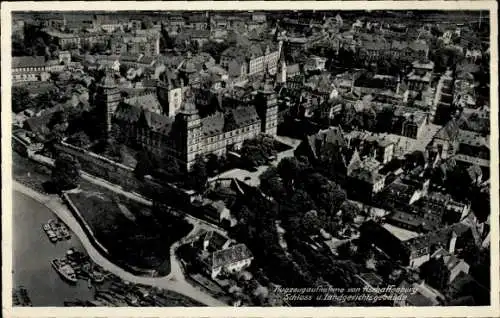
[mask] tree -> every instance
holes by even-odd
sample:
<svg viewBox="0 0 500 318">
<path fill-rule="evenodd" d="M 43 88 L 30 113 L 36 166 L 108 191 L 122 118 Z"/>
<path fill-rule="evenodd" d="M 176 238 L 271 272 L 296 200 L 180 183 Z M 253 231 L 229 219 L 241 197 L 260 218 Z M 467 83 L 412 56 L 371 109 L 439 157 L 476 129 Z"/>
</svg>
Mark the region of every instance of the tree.
<svg viewBox="0 0 500 318">
<path fill-rule="evenodd" d="M 304 214 L 304 216 L 301 221 L 301 225 L 302 229 L 305 233 L 313 234 L 318 232 L 319 231 L 321 227 L 321 223 L 318 217 L 318 213 L 314 210 L 310 210 Z"/>
<path fill-rule="evenodd" d="M 58 191 L 63 191 L 73 189 L 78 187 L 80 176 L 80 170 L 81 168 L 79 162 L 72 156 L 68 154 L 62 153 L 56 158 L 52 174 L 52 182 L 55 187 Z"/>
<path fill-rule="evenodd" d="M 126 77 L 128 69 L 128 67 L 126 65 L 122 64 L 120 64 L 119 68 L 119 72 L 122 77 Z"/>
<path fill-rule="evenodd" d="M 160 169 L 157 170 L 157 174 L 156 175 L 161 179 L 163 179 L 170 182 L 178 182 L 184 175 L 184 174 L 181 170 L 181 168 L 177 160 L 172 160 L 167 163 L 163 164 L 160 163 Z"/>
<path fill-rule="evenodd" d="M 276 168 L 270 167 L 260 175 L 260 189 L 265 193 L 271 196 L 277 200 L 284 198 L 286 194 L 286 190 L 282 179 L 279 175 Z"/>
<path fill-rule="evenodd" d="M 240 152 L 242 161 L 245 166 L 249 167 L 253 167 L 262 165 L 266 163 L 266 159 L 264 155 L 261 148 L 256 144 L 255 140 L 245 140 L 241 148 Z"/>
<path fill-rule="evenodd" d="M 203 191 L 206 189 L 208 180 L 208 175 L 206 165 L 202 157 L 198 156 L 195 161 L 192 168 L 191 172 L 189 174 L 189 182 L 190 186 L 199 191 Z"/>
<path fill-rule="evenodd" d="M 26 88 L 14 86 L 12 89 L 12 110 L 14 113 L 18 113 L 30 108 L 34 107 L 34 102 L 32 98 L 30 96 L 29 92 Z"/>
<path fill-rule="evenodd" d="M 345 259 L 353 259 L 356 254 L 356 247 L 351 241 L 347 241 L 349 242 L 344 243 L 337 247 L 337 252 L 340 258 Z"/>
<path fill-rule="evenodd" d="M 280 203 L 281 205 L 281 211 L 285 217 L 291 215 L 301 215 L 310 210 L 316 209 L 315 203 L 313 199 L 309 193 L 302 189 L 298 189 L 294 191 L 289 200 Z"/>
<path fill-rule="evenodd" d="M 423 264 L 420 268 L 420 274 L 421 278 L 425 279 L 428 284 L 433 287 L 439 290 L 444 290 L 448 285 L 450 275 L 450 271 L 445 264 L 443 258 L 435 259 L 437 258 L 432 258 Z"/>
<path fill-rule="evenodd" d="M 153 28 L 154 25 L 152 19 L 150 17 L 146 17 L 142 22 L 141 24 L 141 28 L 144 29 L 149 29 Z"/>
<path fill-rule="evenodd" d="M 297 159 L 293 158 L 285 158 L 279 162 L 277 167 L 277 171 L 281 177 L 285 186 L 288 188 L 291 188 L 301 172 L 301 168 Z"/>
<path fill-rule="evenodd" d="M 49 90 L 39 94 L 35 99 L 35 104 L 37 108 L 37 110 L 41 110 L 53 107 L 55 105 L 55 101 L 57 97 L 57 91 L 54 89 L 50 89 L 52 90 Z"/>
<path fill-rule="evenodd" d="M 220 59 L 221 54 L 230 46 L 225 42 L 223 42 L 219 43 L 214 41 L 210 41 L 202 45 L 202 51 L 205 52 L 209 54 L 215 59 L 218 64 Z"/>
<path fill-rule="evenodd" d="M 332 215 L 336 213 L 339 209 L 346 199 L 346 194 L 344 190 L 343 190 L 334 183 L 328 180 L 328 183 L 322 186 L 317 192 L 316 201 L 319 208 L 323 210 L 328 214 Z"/>
<path fill-rule="evenodd" d="M 208 154 L 206 157 L 207 160 L 206 165 L 207 173 L 211 175 L 213 175 L 217 174 L 222 165 L 221 159 L 216 155 L 214 154 Z"/>
<path fill-rule="evenodd" d="M 152 175 L 157 166 L 155 161 L 153 157 L 150 153 L 146 151 L 141 151 L 137 156 L 137 163 L 135 168 L 134 171 L 135 176 L 140 180 L 143 180 L 145 175 Z"/>
<path fill-rule="evenodd" d="M 78 147 L 85 147 L 89 145 L 91 141 L 87 134 L 85 132 L 81 131 L 73 135 L 67 139 L 67 142 L 74 145 Z"/>
<path fill-rule="evenodd" d="M 61 141 L 68 127 L 68 118 L 66 113 L 62 111 L 57 111 L 59 112 L 55 112 L 49 121 L 47 125 L 50 131 L 49 137 L 53 142 L 57 142 Z"/>
<path fill-rule="evenodd" d="M 348 224 L 352 223 L 360 211 L 356 205 L 348 201 L 343 201 L 345 202 L 341 205 L 342 213 L 342 222 L 344 223 L 348 223 Z"/>
</svg>

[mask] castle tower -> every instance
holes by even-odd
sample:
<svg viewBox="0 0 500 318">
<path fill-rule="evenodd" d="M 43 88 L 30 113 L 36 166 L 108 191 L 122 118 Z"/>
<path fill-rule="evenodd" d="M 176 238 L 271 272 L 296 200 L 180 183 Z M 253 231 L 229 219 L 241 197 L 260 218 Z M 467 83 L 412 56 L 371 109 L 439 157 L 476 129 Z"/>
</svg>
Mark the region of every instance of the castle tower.
<svg viewBox="0 0 500 318">
<path fill-rule="evenodd" d="M 112 129 L 112 117 L 121 101 L 121 95 L 116 83 L 113 77 L 113 73 L 110 69 L 106 69 L 106 73 L 104 77 L 101 81 L 97 86 L 95 98 L 95 105 L 99 114 L 100 121 L 99 125 L 103 135 L 106 138 L 111 138 L 110 134 Z"/>
<path fill-rule="evenodd" d="M 180 161 L 185 164 L 186 171 L 190 171 L 195 161 L 197 155 L 202 155 L 204 149 L 201 143 L 202 131 L 201 119 L 193 102 L 193 98 L 189 92 L 186 92 L 185 101 L 183 107 L 177 115 L 176 119 L 179 123 L 180 134 L 178 142 L 179 142 L 179 146 L 178 150 L 180 155 Z"/>
<path fill-rule="evenodd" d="M 256 101 L 256 107 L 259 114 L 261 118 L 261 132 L 267 134 L 275 136 L 277 134 L 278 118 L 278 110 L 277 95 L 274 90 L 274 86 L 271 78 L 267 72 L 266 72 L 264 76 L 264 83 L 260 90 L 257 92 Z"/>
</svg>

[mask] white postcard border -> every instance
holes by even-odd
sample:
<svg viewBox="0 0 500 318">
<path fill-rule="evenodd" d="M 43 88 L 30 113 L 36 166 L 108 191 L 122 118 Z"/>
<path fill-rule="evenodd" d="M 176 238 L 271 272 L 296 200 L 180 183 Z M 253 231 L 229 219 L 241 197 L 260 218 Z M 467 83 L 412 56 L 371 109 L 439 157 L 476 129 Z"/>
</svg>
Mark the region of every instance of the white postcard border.
<svg viewBox="0 0 500 318">
<path fill-rule="evenodd" d="M 1 61 L 2 131 L 2 277 L 3 304 L 2 311 L 3 317 L 194 317 L 198 316 L 237 317 L 304 317 L 308 316 L 327 317 L 463 317 L 500 317 L 499 270 L 499 196 L 498 170 L 499 162 L 498 116 L 498 31 L 497 3 L 493 1 L 479 1 L 323 1 L 319 2 L 309 1 L 191 1 L 161 2 L 110 1 L 30 2 L 2 2 L 1 7 L 1 29 L 2 57 Z M 170 308 L 74 308 L 60 307 L 12 308 L 11 290 L 12 286 L 12 225 L 11 221 L 12 199 L 12 180 L 11 169 L 12 165 L 11 132 L 11 54 L 11 11 L 83 11 L 164 10 L 309 10 L 307 9 L 326 10 L 399 10 L 403 9 L 414 10 L 422 9 L 435 10 L 488 10 L 490 14 L 491 98 L 491 161 L 491 252 L 491 306 L 477 307 L 402 307 L 392 308 L 332 307 L 319 308 L 307 307 L 295 308 L 222 307 Z"/>
</svg>

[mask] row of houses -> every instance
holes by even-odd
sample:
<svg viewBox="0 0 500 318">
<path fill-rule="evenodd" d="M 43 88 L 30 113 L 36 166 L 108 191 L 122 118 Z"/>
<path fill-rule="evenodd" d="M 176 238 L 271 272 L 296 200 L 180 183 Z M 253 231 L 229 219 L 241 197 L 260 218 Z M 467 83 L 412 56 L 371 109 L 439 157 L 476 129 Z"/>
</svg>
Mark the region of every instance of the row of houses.
<svg viewBox="0 0 500 318">
<path fill-rule="evenodd" d="M 70 49 L 77 49 L 85 47 L 91 47 L 99 44 L 109 48 L 113 54 L 143 54 L 147 56 L 154 56 L 158 55 L 160 51 L 159 46 L 159 32 L 155 31 L 145 32 L 141 30 L 126 33 L 124 32 L 105 33 L 95 30 L 91 32 L 62 32 L 56 29 L 48 28 L 43 30 L 51 42 L 57 45 L 63 50 Z"/>
<path fill-rule="evenodd" d="M 43 56 L 26 56 L 12 57 L 12 79 L 13 83 L 26 82 L 48 81 L 50 79 L 51 73 L 59 73 L 69 67 L 75 67 L 71 61 L 70 53 L 63 51 L 59 53 L 59 59 L 48 60 Z"/>
</svg>

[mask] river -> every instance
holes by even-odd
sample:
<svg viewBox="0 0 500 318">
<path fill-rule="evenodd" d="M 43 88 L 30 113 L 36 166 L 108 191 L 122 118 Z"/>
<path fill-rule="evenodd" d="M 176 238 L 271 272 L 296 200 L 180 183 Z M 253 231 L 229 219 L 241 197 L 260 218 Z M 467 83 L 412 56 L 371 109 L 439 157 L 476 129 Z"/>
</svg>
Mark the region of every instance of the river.
<svg viewBox="0 0 500 318">
<path fill-rule="evenodd" d="M 49 241 L 42 228 L 42 224 L 51 219 L 58 219 L 55 215 L 43 205 L 29 197 L 19 192 L 13 192 L 13 213 L 12 217 L 13 227 L 13 253 L 12 257 L 13 273 L 13 288 L 23 286 L 28 290 L 33 306 L 64 306 L 64 301 L 73 299 L 88 300 L 93 299 L 93 290 L 88 288 L 87 283 L 81 280 L 73 286 L 63 281 L 50 264 L 51 260 L 58 257 L 63 257 L 68 248 L 74 247 L 83 252 L 84 248 L 78 238 L 72 233 L 71 239 L 67 241 L 61 241 L 54 244 Z"/>
</svg>

